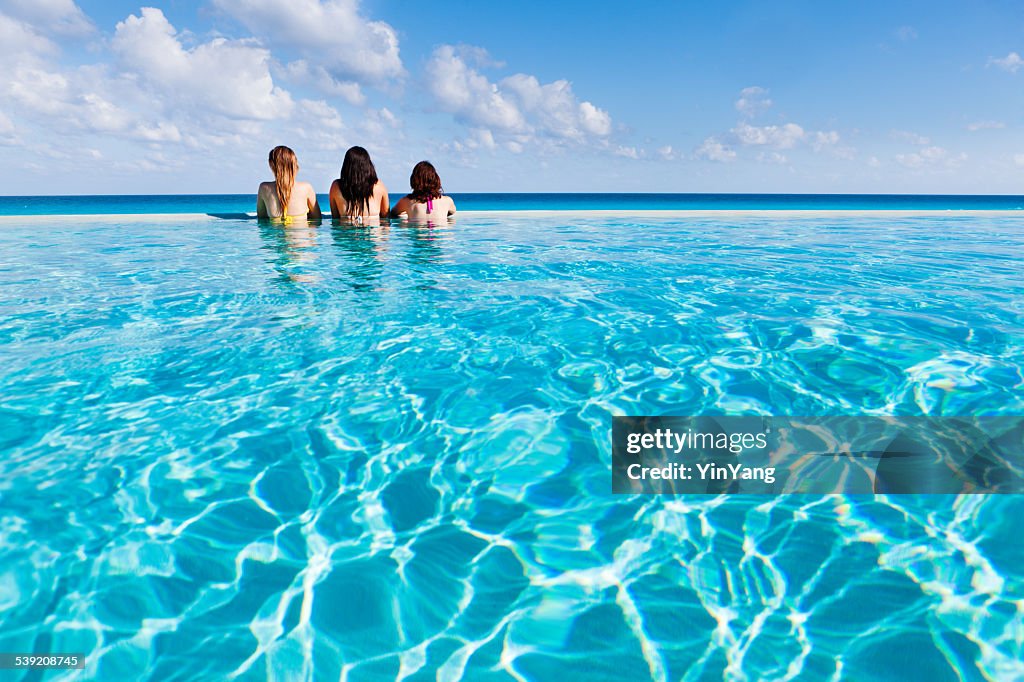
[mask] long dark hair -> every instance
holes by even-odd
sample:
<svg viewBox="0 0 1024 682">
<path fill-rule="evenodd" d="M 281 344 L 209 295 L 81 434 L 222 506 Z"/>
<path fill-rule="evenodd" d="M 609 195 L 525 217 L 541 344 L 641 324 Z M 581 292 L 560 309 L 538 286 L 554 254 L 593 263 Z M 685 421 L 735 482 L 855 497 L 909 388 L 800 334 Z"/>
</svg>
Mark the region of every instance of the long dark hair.
<svg viewBox="0 0 1024 682">
<path fill-rule="evenodd" d="M 374 166 L 366 149 L 359 146 L 353 146 L 346 152 L 339 176 L 339 189 L 346 202 L 348 215 L 356 215 L 364 213 L 370 213 L 370 201 L 373 195 L 373 191 L 378 179 Z"/>
<path fill-rule="evenodd" d="M 428 161 L 420 161 L 413 169 L 410 179 L 410 185 L 412 189 L 410 196 L 414 201 L 421 202 L 439 198 L 443 195 L 441 181 L 433 165 Z"/>
</svg>

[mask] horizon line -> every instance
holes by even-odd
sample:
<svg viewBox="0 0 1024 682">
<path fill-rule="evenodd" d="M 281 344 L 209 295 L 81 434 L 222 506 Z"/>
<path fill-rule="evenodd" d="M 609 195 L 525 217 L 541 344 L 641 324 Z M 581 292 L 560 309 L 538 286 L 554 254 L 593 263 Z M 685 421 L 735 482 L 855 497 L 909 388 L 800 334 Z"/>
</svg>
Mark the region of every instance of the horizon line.
<svg viewBox="0 0 1024 682">
<path fill-rule="evenodd" d="M 988 194 L 968 193 L 923 193 L 901 192 L 884 193 L 874 192 L 689 192 L 581 192 L 577 191 L 561 192 L 509 192 L 464 191 L 445 193 L 450 196 L 457 195 L 519 195 L 542 196 L 764 196 L 845 197 L 985 197 L 1024 198 L 1024 193 L 992 193 Z M 187 196 L 191 197 L 210 196 L 256 196 L 257 192 L 211 192 L 209 193 L 142 193 L 96 194 L 79 193 L 67 194 L 0 194 L 0 199 L 67 198 L 84 197 L 168 197 Z M 327 191 L 316 193 L 326 195 Z"/>
</svg>

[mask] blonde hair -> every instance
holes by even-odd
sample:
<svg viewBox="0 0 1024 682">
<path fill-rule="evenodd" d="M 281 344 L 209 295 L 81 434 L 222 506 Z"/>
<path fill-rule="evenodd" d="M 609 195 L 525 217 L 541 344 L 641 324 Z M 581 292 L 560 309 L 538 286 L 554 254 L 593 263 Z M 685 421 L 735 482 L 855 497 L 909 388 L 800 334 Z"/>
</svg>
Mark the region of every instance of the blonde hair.
<svg viewBox="0 0 1024 682">
<path fill-rule="evenodd" d="M 288 217 L 288 207 L 295 181 L 295 175 L 297 159 L 293 150 L 286 146 L 281 145 L 271 150 L 269 156 L 269 164 L 275 178 L 276 193 L 281 209 L 281 218 L 287 221 Z"/>
</svg>

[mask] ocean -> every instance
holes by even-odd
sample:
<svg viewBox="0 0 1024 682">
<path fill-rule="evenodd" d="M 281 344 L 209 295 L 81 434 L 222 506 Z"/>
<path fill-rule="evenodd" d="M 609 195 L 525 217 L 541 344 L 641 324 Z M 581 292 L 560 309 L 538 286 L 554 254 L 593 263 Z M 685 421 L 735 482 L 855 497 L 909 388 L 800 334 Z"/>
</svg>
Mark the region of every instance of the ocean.
<svg viewBox="0 0 1024 682">
<path fill-rule="evenodd" d="M 460 210 L 803 210 L 1024 210 L 1024 195 L 923 195 L 825 194 L 526 194 L 457 193 L 452 195 Z M 212 194 L 208 195 L 157 195 L 0 197 L 0 215 L 196 213 L 238 213 L 255 211 L 255 194 Z M 329 207 L 327 195 L 319 195 L 321 209 Z M 393 202 L 402 195 L 396 193 L 392 197 Z"/>
</svg>

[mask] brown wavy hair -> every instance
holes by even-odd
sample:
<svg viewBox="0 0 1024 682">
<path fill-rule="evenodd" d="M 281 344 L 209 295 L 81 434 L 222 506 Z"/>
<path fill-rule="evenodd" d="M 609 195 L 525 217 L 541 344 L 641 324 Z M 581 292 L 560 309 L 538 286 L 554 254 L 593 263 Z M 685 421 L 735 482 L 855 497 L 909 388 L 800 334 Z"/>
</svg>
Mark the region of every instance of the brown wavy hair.
<svg viewBox="0 0 1024 682">
<path fill-rule="evenodd" d="M 268 161 L 275 178 L 275 188 L 280 207 L 282 217 L 286 218 L 288 214 L 288 206 L 295 182 L 295 175 L 297 163 L 297 158 L 293 150 L 284 145 L 276 147 L 270 151 Z"/>
<path fill-rule="evenodd" d="M 439 176 L 434 167 L 429 161 L 421 161 L 415 165 L 410 178 L 410 185 L 412 189 L 410 196 L 414 201 L 425 203 L 429 199 L 437 199 L 443 195 L 443 190 Z"/>
</svg>

